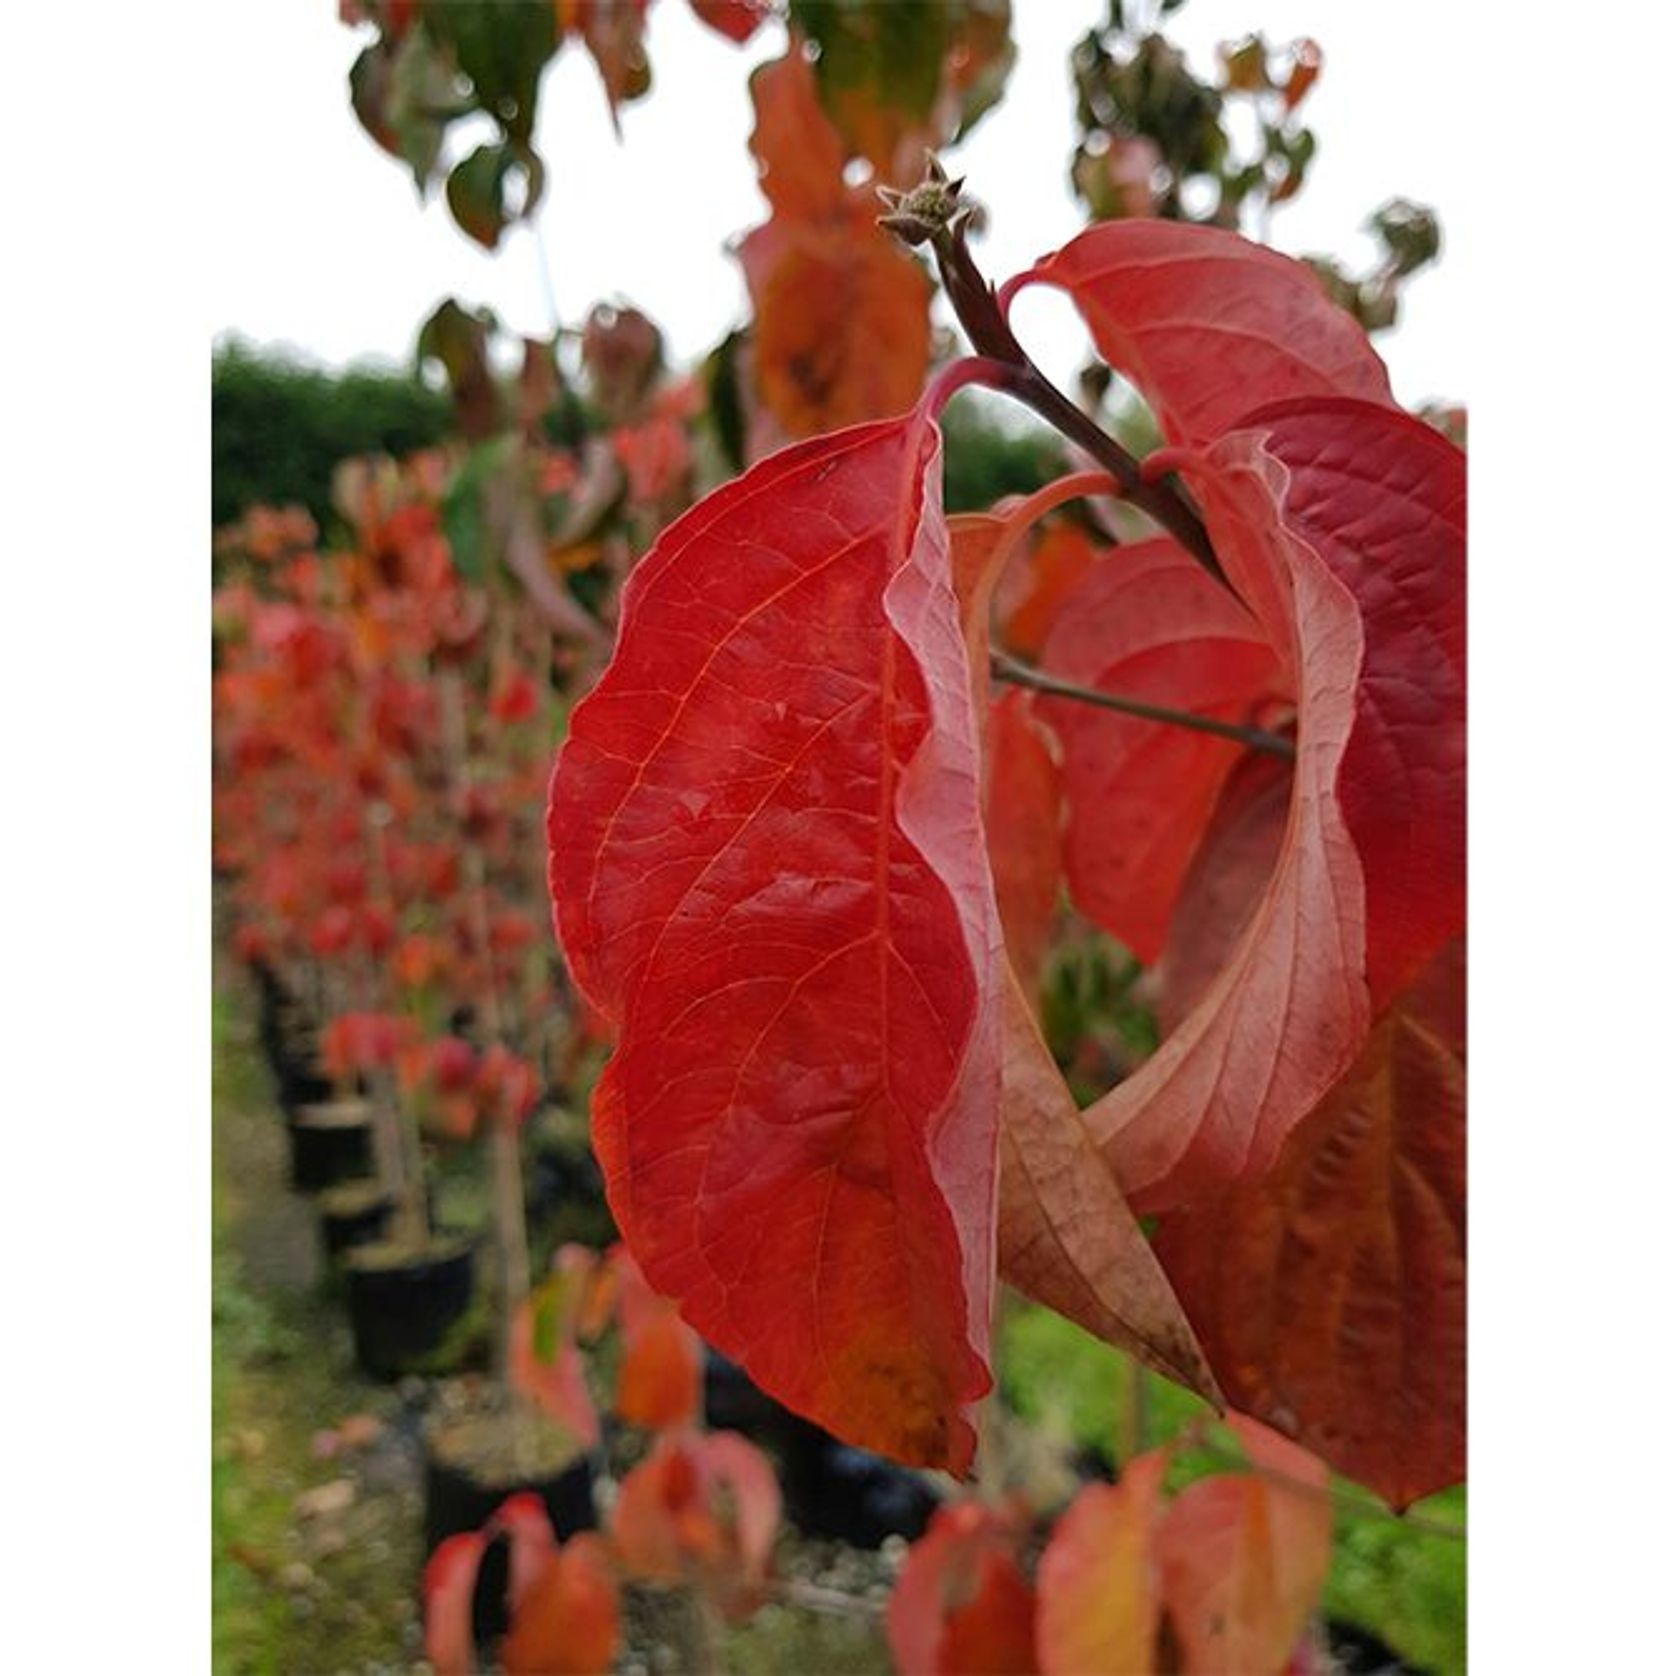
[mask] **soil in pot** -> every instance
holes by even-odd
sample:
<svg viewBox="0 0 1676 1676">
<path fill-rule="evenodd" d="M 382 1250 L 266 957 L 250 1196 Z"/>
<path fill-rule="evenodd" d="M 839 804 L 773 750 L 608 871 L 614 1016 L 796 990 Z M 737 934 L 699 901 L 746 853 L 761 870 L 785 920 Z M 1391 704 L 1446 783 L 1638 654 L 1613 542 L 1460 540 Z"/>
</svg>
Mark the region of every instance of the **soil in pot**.
<svg viewBox="0 0 1676 1676">
<path fill-rule="evenodd" d="M 340 1183 L 317 1194 L 315 1199 L 325 1252 L 329 1263 L 340 1257 L 352 1247 L 382 1240 L 387 1235 L 395 1204 L 390 1194 L 375 1177 L 366 1177 Z"/>
<path fill-rule="evenodd" d="M 464 1235 L 438 1234 L 421 1247 L 379 1240 L 350 1247 L 344 1258 L 350 1316 L 357 1363 L 371 1378 L 391 1380 L 414 1374 L 454 1371 L 480 1348 L 483 1324 L 475 1311 L 474 1243 Z"/>
<path fill-rule="evenodd" d="M 425 1539 L 427 1555 L 451 1535 L 480 1529 L 510 1496 L 528 1492 L 540 1496 L 559 1539 L 595 1526 L 594 1461 L 571 1434 L 534 1410 L 498 1407 L 456 1418 L 441 1419 L 427 1429 L 425 1461 Z M 474 1602 L 474 1627 L 482 1641 L 504 1631 L 504 1575 L 498 1589 L 490 1577 Z"/>
<path fill-rule="evenodd" d="M 373 1170 L 372 1112 L 365 1101 L 329 1099 L 300 1106 L 290 1126 L 292 1185 L 300 1191 L 313 1192 L 368 1176 Z"/>
</svg>

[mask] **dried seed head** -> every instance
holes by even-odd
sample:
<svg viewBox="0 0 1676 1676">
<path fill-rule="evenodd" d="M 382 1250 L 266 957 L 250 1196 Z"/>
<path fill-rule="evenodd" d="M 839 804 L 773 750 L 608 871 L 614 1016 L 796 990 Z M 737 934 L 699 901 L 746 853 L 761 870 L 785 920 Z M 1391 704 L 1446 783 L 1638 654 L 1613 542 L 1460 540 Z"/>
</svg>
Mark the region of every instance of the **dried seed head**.
<svg viewBox="0 0 1676 1676">
<path fill-rule="evenodd" d="M 921 181 L 906 193 L 881 186 L 877 193 L 890 213 L 880 218 L 879 223 L 910 245 L 922 244 L 939 236 L 965 207 L 960 200 L 964 178 L 951 180 L 935 156 L 928 153 L 927 173 Z"/>
</svg>

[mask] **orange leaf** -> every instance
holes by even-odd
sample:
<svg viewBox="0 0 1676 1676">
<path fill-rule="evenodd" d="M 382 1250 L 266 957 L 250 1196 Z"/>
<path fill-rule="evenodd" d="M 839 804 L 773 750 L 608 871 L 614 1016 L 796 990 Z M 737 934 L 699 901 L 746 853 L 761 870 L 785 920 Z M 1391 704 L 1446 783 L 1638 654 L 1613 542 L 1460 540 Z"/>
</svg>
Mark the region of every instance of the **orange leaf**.
<svg viewBox="0 0 1676 1676">
<path fill-rule="evenodd" d="M 846 156 L 843 144 L 821 107 L 811 65 L 800 50 L 793 50 L 776 60 L 759 65 L 750 76 L 750 92 L 757 120 L 749 144 L 758 162 L 761 188 L 775 214 L 794 220 L 817 220 L 843 214 L 851 198 L 843 179 Z"/>
<path fill-rule="evenodd" d="M 996 604 L 1002 628 L 1000 637 L 1010 649 L 1033 661 L 1041 655 L 1049 632 L 1063 610 L 1065 602 L 1099 560 L 1102 553 L 1088 533 L 1075 522 L 1060 518 L 1042 530 L 1026 555 L 1008 566 L 998 585 Z M 1117 556 L 1122 557 L 1125 549 L 1117 549 Z"/>
<path fill-rule="evenodd" d="M 626 1330 L 621 1364 L 619 1369 L 615 1407 L 622 1420 L 651 1429 L 662 1430 L 694 1423 L 699 1418 L 702 1396 L 702 1342 L 679 1318 L 672 1305 L 668 1306 L 633 1330 Z"/>
<path fill-rule="evenodd" d="M 569 1335 L 570 1327 L 561 1321 L 551 1357 L 543 1359 L 537 1350 L 537 1313 L 532 1301 L 523 1302 L 513 1323 L 512 1357 L 509 1375 L 512 1386 L 570 1432 L 584 1448 L 593 1449 L 599 1442 L 600 1432 L 597 1412 L 587 1385 L 585 1366 L 579 1349 Z"/>
<path fill-rule="evenodd" d="M 1188 1676 L 1276 1676 L 1284 1670 L 1326 1580 L 1330 1564 L 1333 1522 L 1327 1469 L 1322 1463 L 1252 1422 L 1231 1420 L 1256 1465 L 1272 1476 L 1219 1474 L 1191 1485 L 1172 1502 L 1157 1540 L 1167 1608 Z M 1295 1490 L 1277 1479 L 1295 1479 L 1307 1487 Z"/>
<path fill-rule="evenodd" d="M 1039 1606 L 1036 1635 L 1042 1670 L 1049 1676 L 1085 1676 L 1094 1671 L 1122 1672 L 1124 1676 L 1147 1676 L 1155 1669 L 1161 1593 L 1154 1543 L 1162 1511 L 1160 1491 L 1169 1453 L 1154 1451 L 1128 1462 L 1116 1486 L 1092 1485 L 1080 1492 L 1060 1520 L 1043 1555 L 1038 1572 Z"/>
<path fill-rule="evenodd" d="M 603 1539 L 583 1531 L 552 1552 L 514 1605 L 510 1628 L 499 1650 L 506 1676 L 602 1676 L 614 1667 L 620 1646 L 619 1586 Z"/>
<path fill-rule="evenodd" d="M 909 407 L 919 393 L 930 357 L 930 282 L 922 269 L 873 224 L 871 210 L 864 219 L 847 215 L 831 222 L 789 222 L 778 218 L 746 236 L 739 250 L 756 313 L 755 364 L 761 399 L 791 438 L 817 435 Z"/>
<path fill-rule="evenodd" d="M 878 207 L 868 191 L 844 183 L 845 148 L 821 107 L 811 66 L 796 44 L 783 58 L 757 69 L 750 82 L 758 121 L 751 140 L 774 217 L 742 240 L 739 252 L 756 313 L 753 362 L 760 398 L 789 437 L 811 436 L 910 407 L 920 390 L 930 353 L 930 283 L 924 270 L 875 224 Z"/>
<path fill-rule="evenodd" d="M 657 1583 L 695 1582 L 710 1591 L 729 1616 L 747 1616 L 759 1601 L 762 1584 L 766 1581 L 780 1517 L 780 1491 L 771 1465 L 761 1452 L 739 1435 L 723 1432 L 697 1437 L 666 1434 L 658 1439 L 649 1455 L 623 1479 L 611 1517 L 611 1536 L 621 1562 L 632 1576 Z"/>
</svg>

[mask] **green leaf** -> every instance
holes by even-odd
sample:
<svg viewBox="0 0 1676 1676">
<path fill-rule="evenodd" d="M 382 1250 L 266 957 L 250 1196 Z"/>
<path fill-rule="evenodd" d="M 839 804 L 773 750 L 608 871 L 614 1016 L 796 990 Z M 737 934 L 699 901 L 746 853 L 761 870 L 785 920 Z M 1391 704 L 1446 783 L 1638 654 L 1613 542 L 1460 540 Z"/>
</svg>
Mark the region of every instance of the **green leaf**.
<svg viewBox="0 0 1676 1676">
<path fill-rule="evenodd" d="M 815 70 L 823 104 L 853 152 L 871 156 L 878 165 L 875 121 L 879 106 L 915 126 L 929 121 L 939 92 L 954 8 L 939 4 L 879 5 L 870 0 L 791 0 L 790 22 L 820 48 Z"/>
<path fill-rule="evenodd" d="M 489 491 L 517 449 L 517 438 L 508 434 L 477 445 L 466 454 L 445 495 L 441 510 L 443 529 L 448 539 L 456 570 L 469 582 L 481 585 L 486 577 L 493 544 L 490 537 Z"/>
<path fill-rule="evenodd" d="M 480 440 L 500 430 L 504 421 L 503 404 L 488 363 L 488 339 L 498 325 L 493 314 L 485 309 L 471 314 L 452 299 L 445 299 L 421 327 L 417 349 L 420 365 L 433 359 L 442 365 L 454 399 L 457 423 L 468 440 Z"/>
<path fill-rule="evenodd" d="M 449 208 L 461 230 L 488 250 L 496 248 L 503 232 L 512 221 L 526 216 L 539 200 L 544 184 L 544 169 L 534 151 L 519 142 L 481 145 L 455 166 L 448 178 L 446 192 Z M 521 173 L 524 183 L 523 201 L 514 209 L 508 206 L 507 183 Z"/>
<path fill-rule="evenodd" d="M 480 105 L 498 119 L 510 137 L 527 142 L 532 138 L 540 74 L 559 44 L 555 6 L 547 3 L 498 4 L 491 0 L 428 0 L 424 19 L 441 40 L 452 46 L 460 69 L 471 80 Z"/>
</svg>

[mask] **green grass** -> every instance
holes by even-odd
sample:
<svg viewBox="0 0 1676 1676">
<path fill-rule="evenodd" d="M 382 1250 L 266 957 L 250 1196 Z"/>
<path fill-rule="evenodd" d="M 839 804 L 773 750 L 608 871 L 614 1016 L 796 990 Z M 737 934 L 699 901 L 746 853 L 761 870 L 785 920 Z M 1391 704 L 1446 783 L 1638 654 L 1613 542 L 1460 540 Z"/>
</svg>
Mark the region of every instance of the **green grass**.
<svg viewBox="0 0 1676 1676">
<path fill-rule="evenodd" d="M 286 1276 L 309 1213 L 283 1185 L 283 1133 L 253 1049 L 228 998 L 217 996 L 214 1020 L 215 1098 L 212 1389 L 212 1565 L 213 1669 L 221 1676 L 321 1676 L 410 1663 L 420 1557 L 418 1512 L 412 1497 L 363 1491 L 335 1528 L 298 1519 L 296 1498 L 314 1486 L 359 1472 L 356 1465 L 316 1458 L 314 1434 L 356 1411 L 392 1416 L 394 1396 L 354 1377 L 344 1327 L 318 1285 Z"/>
<path fill-rule="evenodd" d="M 1343 1509 L 1336 1522 L 1333 1566 L 1322 1611 L 1369 1628 L 1411 1663 L 1445 1676 L 1465 1672 L 1466 1542 L 1373 1510 Z M 1114 1461 L 1120 1416 L 1129 1414 L 1130 1360 L 1047 1309 L 1021 1304 L 1004 1321 L 1000 1345 L 1000 1383 L 1008 1402 L 1019 1413 L 1068 1445 L 1094 1449 L 1109 1463 Z M 1160 1445 L 1212 1411 L 1199 1399 L 1155 1375 L 1144 1374 L 1145 1447 Z M 1465 1487 L 1427 1499 L 1412 1510 L 1418 1519 L 1456 1528 L 1466 1525 Z M 1209 1450 L 1186 1451 L 1170 1472 L 1172 1488 L 1229 1465 Z"/>
</svg>

